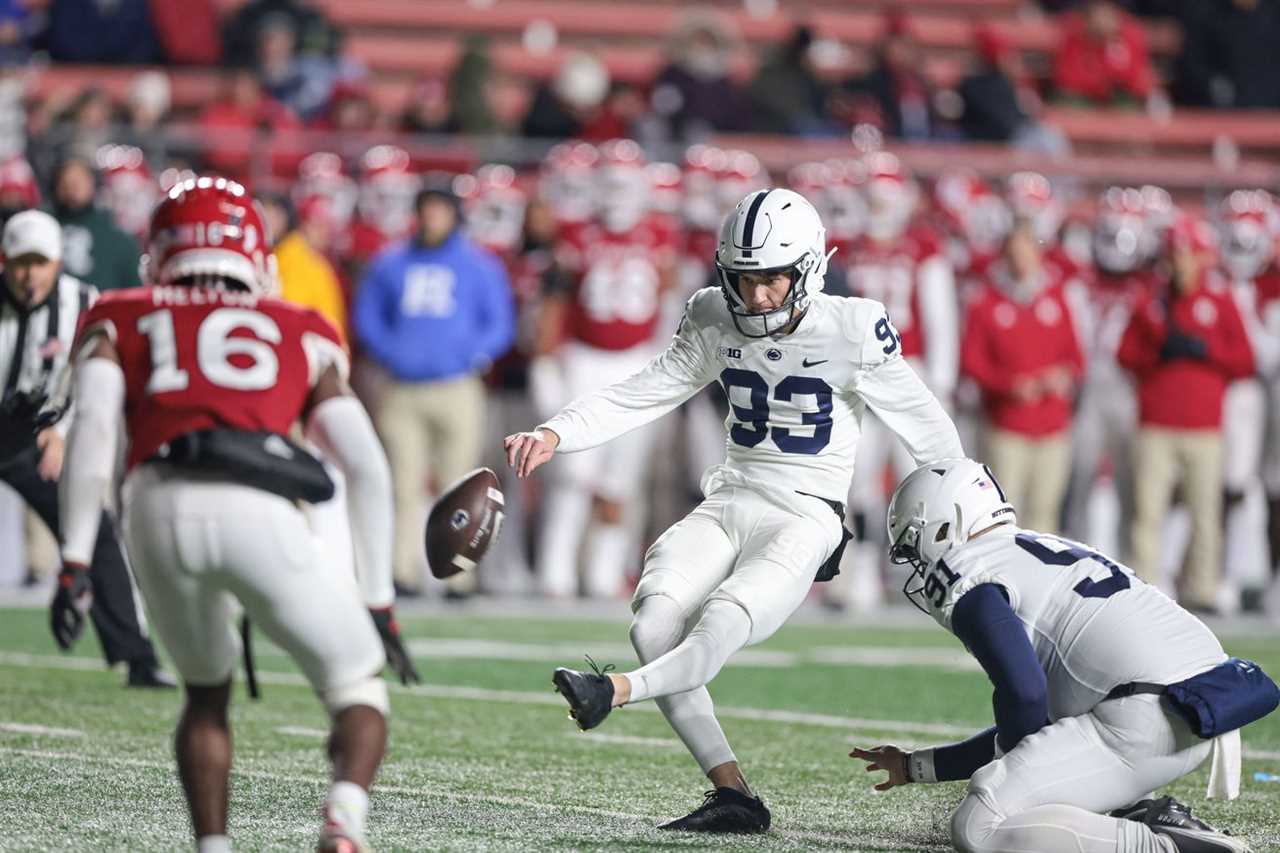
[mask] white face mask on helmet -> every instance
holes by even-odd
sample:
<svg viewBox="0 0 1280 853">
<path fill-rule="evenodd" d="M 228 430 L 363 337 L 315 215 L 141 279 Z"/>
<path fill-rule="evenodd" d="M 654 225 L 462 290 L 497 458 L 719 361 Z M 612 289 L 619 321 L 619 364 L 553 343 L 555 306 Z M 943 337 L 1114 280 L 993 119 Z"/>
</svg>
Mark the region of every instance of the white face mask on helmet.
<svg viewBox="0 0 1280 853">
<path fill-rule="evenodd" d="M 903 592 L 916 606 L 925 611 L 923 589 L 925 573 L 954 547 L 966 541 L 974 534 L 1000 523 L 1016 523 L 1016 514 L 987 465 L 963 457 L 936 461 L 919 467 L 905 478 L 891 498 L 887 519 L 891 563 L 911 565 L 914 570 L 904 583 Z"/>
<path fill-rule="evenodd" d="M 746 337 L 765 337 L 779 333 L 806 310 L 811 296 L 822 290 L 829 257 L 825 245 L 825 229 L 814 207 L 801 195 L 788 189 L 767 189 L 750 193 L 740 201 L 721 226 L 716 258 L 716 266 L 721 288 L 737 329 Z M 743 298 L 739 286 L 741 275 L 747 273 L 767 275 L 780 272 L 788 272 L 793 283 L 781 305 L 766 313 L 754 313 Z"/>
</svg>

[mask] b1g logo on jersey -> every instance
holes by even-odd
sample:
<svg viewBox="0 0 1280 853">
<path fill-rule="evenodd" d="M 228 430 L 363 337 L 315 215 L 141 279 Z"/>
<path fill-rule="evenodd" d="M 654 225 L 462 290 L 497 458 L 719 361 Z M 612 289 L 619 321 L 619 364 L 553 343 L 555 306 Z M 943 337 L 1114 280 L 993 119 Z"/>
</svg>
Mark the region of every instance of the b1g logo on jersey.
<svg viewBox="0 0 1280 853">
<path fill-rule="evenodd" d="M 740 359 L 742 356 L 742 352 L 740 348 L 734 347 L 728 347 L 722 346 L 718 348 L 717 353 L 718 357 L 722 359 Z"/>
</svg>

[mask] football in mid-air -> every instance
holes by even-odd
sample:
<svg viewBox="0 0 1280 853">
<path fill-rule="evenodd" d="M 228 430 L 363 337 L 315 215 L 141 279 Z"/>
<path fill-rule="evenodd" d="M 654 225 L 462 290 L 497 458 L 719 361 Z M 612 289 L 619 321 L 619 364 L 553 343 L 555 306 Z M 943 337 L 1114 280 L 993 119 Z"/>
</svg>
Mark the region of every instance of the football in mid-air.
<svg viewBox="0 0 1280 853">
<path fill-rule="evenodd" d="M 434 577 L 442 579 L 474 569 L 498 534 L 503 518 L 504 500 L 496 474 L 490 468 L 480 468 L 463 476 L 443 492 L 430 511 L 426 529 L 426 551 L 429 567 Z"/>
</svg>

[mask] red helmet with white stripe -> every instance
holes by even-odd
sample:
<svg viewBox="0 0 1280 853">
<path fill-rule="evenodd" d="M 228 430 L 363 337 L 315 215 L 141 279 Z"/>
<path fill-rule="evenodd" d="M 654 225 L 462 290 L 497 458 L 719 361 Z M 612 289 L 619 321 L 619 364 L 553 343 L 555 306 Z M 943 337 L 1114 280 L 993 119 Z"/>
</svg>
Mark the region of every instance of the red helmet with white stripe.
<svg viewBox="0 0 1280 853">
<path fill-rule="evenodd" d="M 1003 243 L 1012 226 L 1012 216 L 1008 205 L 975 171 L 967 169 L 953 169 L 940 174 L 934 185 L 934 201 L 949 231 L 962 242 L 964 250 L 981 255 L 988 255 L 997 251 Z"/>
<path fill-rule="evenodd" d="M 274 259 L 260 206 L 239 183 L 221 177 L 203 176 L 176 183 L 153 213 L 143 263 L 143 279 L 152 284 L 170 284 L 193 278 L 199 284 L 234 282 L 246 290 L 261 295 L 270 295 L 278 290 Z"/>
<path fill-rule="evenodd" d="M 600 151 L 594 146 L 585 142 L 563 142 L 550 149 L 541 166 L 539 177 L 539 194 L 547 201 L 560 223 L 578 223 L 588 221 L 595 212 L 595 170 L 600 158 Z"/>
<path fill-rule="evenodd" d="M 1028 171 L 1020 171 L 1011 175 L 1007 181 L 1006 199 L 1015 218 L 1029 220 L 1036 238 L 1045 244 L 1056 243 L 1063 218 L 1062 205 L 1055 196 L 1051 183 L 1044 174 Z"/>
<path fill-rule="evenodd" d="M 358 197 L 358 190 L 355 182 L 347 173 L 341 157 L 333 152 L 313 152 L 299 163 L 298 179 L 293 189 L 293 200 L 299 210 L 316 197 L 323 197 L 328 203 L 327 210 L 337 228 L 345 228 L 352 218 Z"/>
<path fill-rule="evenodd" d="M 651 190 L 646 158 L 638 143 L 630 139 L 614 139 L 603 144 L 600 149 L 600 161 L 596 171 L 597 193 L 597 216 L 606 229 L 616 233 L 626 232 L 635 227 L 644 217 L 649 208 Z"/>
<path fill-rule="evenodd" d="M 40 204 L 41 196 L 33 170 L 26 158 L 19 154 L 0 162 L 0 196 L 12 196 L 23 207 L 35 207 Z"/>
<path fill-rule="evenodd" d="M 745 194 L 768 187 L 769 177 L 756 156 L 745 150 L 729 149 L 724 152 L 724 160 L 721 168 L 717 174 L 717 190 L 721 216 L 725 216 L 734 209 Z"/>
<path fill-rule="evenodd" d="M 487 164 L 478 168 L 474 174 L 461 174 L 454 179 L 453 189 L 461 200 L 466 214 L 466 226 L 469 236 L 482 246 L 499 253 L 513 250 L 518 247 L 522 236 L 525 211 L 528 201 L 525 191 L 519 186 L 516 173 L 511 166 L 503 164 Z"/>
<path fill-rule="evenodd" d="M 1234 190 L 1219 206 L 1218 214 L 1223 265 L 1234 279 L 1244 281 L 1253 279 L 1265 269 L 1275 257 L 1277 241 L 1280 237 L 1280 213 L 1271 195 L 1264 190 Z"/>
<path fill-rule="evenodd" d="M 722 149 L 702 144 L 695 144 L 687 149 L 684 156 L 682 181 L 683 191 L 682 217 L 685 225 L 694 230 L 705 231 L 717 231 L 723 218 L 719 198 L 718 182 L 726 164 L 726 155 Z"/>
<path fill-rule="evenodd" d="M 388 237 L 397 237 L 410 230 L 414 217 L 414 202 L 419 186 L 418 176 L 413 172 L 408 151 L 394 145 L 378 145 L 368 150 L 361 160 L 361 175 L 357 205 L 362 220 Z"/>
<path fill-rule="evenodd" d="M 867 232 L 874 240 L 885 241 L 894 239 L 905 232 L 914 214 L 918 196 L 918 190 L 909 169 L 894 155 L 885 151 L 873 151 L 865 157 L 866 169 L 862 185 L 867 204 Z"/>
<path fill-rule="evenodd" d="M 99 193 L 99 203 L 110 212 L 116 224 L 123 230 L 140 238 L 147 233 L 152 212 L 160 197 L 160 187 L 147 164 L 142 150 L 134 146 L 120 145 L 105 145 L 97 150 L 96 159 L 101 181 Z"/>
</svg>

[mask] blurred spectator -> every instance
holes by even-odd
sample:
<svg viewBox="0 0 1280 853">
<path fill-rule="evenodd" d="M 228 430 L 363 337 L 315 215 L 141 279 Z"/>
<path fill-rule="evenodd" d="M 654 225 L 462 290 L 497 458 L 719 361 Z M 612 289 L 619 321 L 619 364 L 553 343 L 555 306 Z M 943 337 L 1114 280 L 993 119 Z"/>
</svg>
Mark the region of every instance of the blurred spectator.
<svg viewBox="0 0 1280 853">
<path fill-rule="evenodd" d="M 27 144 L 28 122 L 27 106 L 24 101 L 26 93 L 28 75 L 21 71 L 7 72 L 0 69 L 0 159 L 24 154 Z"/>
<path fill-rule="evenodd" d="M 1280 6 L 1273 0 L 1229 0 L 1216 3 L 1183 3 L 1177 15 L 1182 25 L 1183 43 L 1175 64 L 1175 81 L 1172 88 L 1175 101 L 1189 105 L 1234 108 L 1280 108 L 1280 65 L 1275 62 L 1275 51 L 1280 42 Z"/>
<path fill-rule="evenodd" d="M 975 44 L 978 66 L 960 82 L 958 93 L 963 103 L 960 125 L 970 140 L 985 142 L 1007 142 L 1021 147 L 1053 154 L 1066 154 L 1069 144 L 1065 137 L 1055 129 L 1043 125 L 1034 117 L 1040 106 L 1040 101 L 1017 54 L 1013 51 L 1006 36 L 994 26 L 984 25 L 975 30 Z"/>
<path fill-rule="evenodd" d="M 576 137 L 581 133 L 584 125 L 601 106 L 609 92 L 609 73 L 600 61 L 589 54 L 577 53 L 568 57 L 558 70 L 554 80 L 539 85 L 521 125 L 521 134 L 528 137 L 562 139 Z"/>
<path fill-rule="evenodd" d="M 267 94 L 305 120 L 315 118 L 325 109 L 336 80 L 336 67 L 327 57 L 312 55 L 299 55 L 297 48 L 297 35 L 291 18 L 282 12 L 265 17 L 259 24 L 256 66 L 263 87 Z"/>
<path fill-rule="evenodd" d="M 213 170 L 237 179 L 247 179 L 251 158 L 255 155 L 254 146 L 261 144 L 260 134 L 285 134 L 300 127 L 298 120 L 286 107 L 267 96 L 253 72 L 244 68 L 229 72 L 223 98 L 207 107 L 200 117 L 199 122 L 205 148 L 205 161 Z M 278 166 L 283 155 L 278 151 L 275 160 Z M 284 147 L 288 149 L 287 138 Z"/>
<path fill-rule="evenodd" d="M 59 161 L 72 156 L 92 161 L 98 149 L 112 140 L 115 106 L 109 95 L 102 89 L 91 86 L 80 93 L 67 108 L 60 126 L 61 131 L 56 148 Z"/>
<path fill-rule="evenodd" d="M 628 138 L 642 135 L 641 126 L 649 116 L 647 98 L 631 83 L 619 82 L 613 85 L 600 109 L 593 112 L 580 129 L 579 135 L 582 139 L 601 142 L 618 138 Z"/>
<path fill-rule="evenodd" d="M 48 45 L 51 58 L 59 62 L 144 64 L 158 62 L 162 57 L 159 41 L 152 23 L 147 0 L 53 0 L 49 15 Z"/>
<path fill-rule="evenodd" d="M 131 84 L 126 105 L 126 126 L 115 136 L 114 141 L 134 146 L 142 150 L 149 166 L 154 171 L 164 168 L 168 161 L 168 143 L 164 125 L 168 118 L 171 105 L 171 89 L 168 76 L 160 71 L 147 71 L 137 75 Z"/>
<path fill-rule="evenodd" d="M 32 31 L 34 20 L 30 7 L 30 3 L 25 0 L 0 0 L 0 66 L 9 66 L 23 64 L 30 56 Z"/>
<path fill-rule="evenodd" d="M 1205 221 L 1182 216 L 1168 232 L 1168 266 L 1155 293 L 1136 307 L 1118 349 L 1118 360 L 1138 380 L 1139 430 L 1134 450 L 1135 518 L 1132 527 L 1131 564 L 1140 577 L 1153 584 L 1160 581 L 1162 525 L 1178 484 L 1192 517 L 1192 536 L 1178 593 L 1183 605 L 1203 610 L 1215 610 L 1222 553 L 1222 510 L 1223 464 L 1222 429 L 1223 398 L 1229 381 L 1249 376 L 1254 370 L 1254 359 L 1242 321 L 1230 292 L 1213 282 L 1214 234 Z"/>
<path fill-rule="evenodd" d="M 1030 529 L 1054 532 L 1058 527 L 1059 512 L 1070 472 L 1072 403 L 1084 364 L 1062 278 L 1055 267 L 1044 263 L 1031 220 L 1020 219 L 1007 239 L 1001 259 L 994 263 L 987 280 L 969 309 L 962 337 L 962 371 L 980 386 L 988 428 L 986 457 L 1010 500 L 1020 507 L 1020 517 Z"/>
<path fill-rule="evenodd" d="M 476 247 L 460 230 L 459 200 L 450 190 L 433 186 L 422 191 L 415 202 L 420 228 L 414 239 L 387 249 L 372 261 L 358 289 L 353 324 L 358 342 L 373 361 L 391 375 L 376 417 L 393 472 L 396 502 L 395 578 L 401 589 L 409 594 L 421 590 L 423 485 L 429 477 L 437 493 L 480 462 L 484 434 L 484 389 L 480 377 L 492 362 L 510 348 L 514 335 L 512 296 L 506 272 L 492 255 Z M 475 583 L 471 573 L 463 573 L 450 588 L 456 592 L 469 591 L 458 584 Z"/>
<path fill-rule="evenodd" d="M 496 130 L 497 124 L 489 98 L 493 83 L 493 67 L 486 40 L 480 36 L 467 39 L 464 52 L 451 72 L 448 81 L 448 96 L 451 106 L 451 120 L 458 131 L 469 134 L 485 134 Z"/>
<path fill-rule="evenodd" d="M 278 234 L 273 248 L 277 263 L 282 298 L 288 302 L 314 309 L 333 325 L 344 342 L 348 339 L 346 308 L 343 292 L 335 269 L 320 249 L 333 241 L 335 234 L 333 214 L 329 200 L 316 194 L 306 198 L 295 213 L 287 198 L 277 194 L 261 194 L 259 198 L 267 215 L 267 225 L 273 236 Z"/>
<path fill-rule="evenodd" d="M 878 126 L 887 136 L 909 140 L 925 140 L 936 134 L 932 86 L 924 76 L 922 56 L 907 14 L 891 12 L 885 16 L 885 34 L 877 50 L 875 66 L 868 74 L 847 84 L 855 99 L 866 99 L 874 109 L 877 121 L 864 115 L 860 118 Z"/>
<path fill-rule="evenodd" d="M 828 91 L 815 72 L 810 50 L 814 42 L 812 30 L 804 25 L 795 29 L 786 41 L 772 52 L 759 67 L 748 89 L 752 105 L 750 129 L 761 132 L 801 134 L 824 134 L 831 130 L 824 111 Z"/>
<path fill-rule="evenodd" d="M 201 66 L 219 65 L 222 57 L 222 46 L 218 31 L 220 4 L 215 0 L 149 0 L 151 17 L 167 63 Z"/>
<path fill-rule="evenodd" d="M 1139 106 L 1157 90 L 1142 24 L 1110 0 L 1089 0 L 1081 10 L 1067 13 L 1061 17 L 1061 38 L 1054 57 L 1053 81 L 1058 97 L 1069 102 L 1098 106 L 1102 105 Z"/>
<path fill-rule="evenodd" d="M 340 43 L 340 33 L 312 0 L 252 0 L 239 8 L 222 29 L 225 64 L 235 67 L 251 67 L 258 58 L 260 30 L 264 22 L 274 16 L 283 16 L 288 20 L 295 37 L 296 53 L 301 56 L 335 57 Z"/>
<path fill-rule="evenodd" d="M 714 132 L 743 130 L 747 109 L 743 95 L 729 75 L 729 64 L 732 57 L 733 39 L 723 19 L 712 15 L 695 14 L 685 19 L 674 34 L 668 47 L 669 62 L 654 81 L 650 101 L 654 112 L 668 123 L 668 138 L 687 140 L 705 137 Z"/>
<path fill-rule="evenodd" d="M 73 157 L 62 162 L 54 174 L 54 194 L 52 212 L 62 227 L 63 247 L 63 267 L 68 273 L 104 291 L 139 285 L 139 251 L 135 239 L 115 225 L 108 213 L 95 205 L 96 175 L 91 161 Z"/>
<path fill-rule="evenodd" d="M 348 80 L 335 83 L 325 113 L 313 126 L 317 128 L 351 134 L 363 134 L 375 129 L 379 122 L 378 107 L 366 85 L 362 81 Z"/>
<path fill-rule="evenodd" d="M 451 110 L 446 83 L 436 78 L 428 77 L 419 81 L 414 89 L 409 102 L 400 118 L 399 129 L 405 132 L 428 134 L 455 133 L 458 129 L 455 118 Z"/>
</svg>

